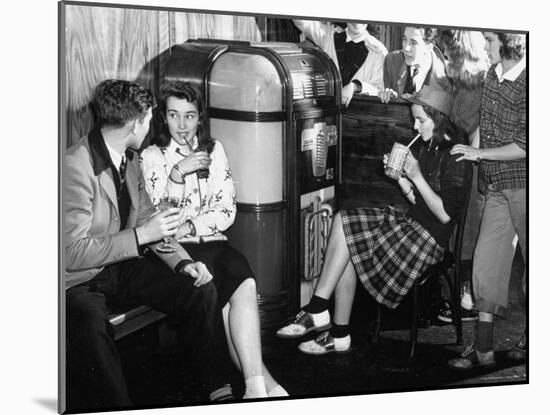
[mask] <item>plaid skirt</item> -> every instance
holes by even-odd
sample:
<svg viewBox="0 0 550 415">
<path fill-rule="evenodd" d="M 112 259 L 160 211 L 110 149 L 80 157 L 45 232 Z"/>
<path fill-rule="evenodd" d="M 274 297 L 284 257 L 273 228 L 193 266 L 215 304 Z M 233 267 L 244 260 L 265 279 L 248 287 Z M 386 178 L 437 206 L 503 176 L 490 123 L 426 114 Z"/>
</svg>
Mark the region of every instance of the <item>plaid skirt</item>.
<svg viewBox="0 0 550 415">
<path fill-rule="evenodd" d="M 415 280 L 421 276 L 428 266 L 438 262 L 444 257 L 444 248 L 440 247 L 431 234 L 418 223 L 405 215 L 397 212 L 391 205 L 383 209 L 371 208 L 355 208 L 341 211 L 341 215 L 346 242 L 355 271 L 366 290 L 374 297 L 376 301 L 390 308 L 395 308 L 411 288 Z"/>
</svg>

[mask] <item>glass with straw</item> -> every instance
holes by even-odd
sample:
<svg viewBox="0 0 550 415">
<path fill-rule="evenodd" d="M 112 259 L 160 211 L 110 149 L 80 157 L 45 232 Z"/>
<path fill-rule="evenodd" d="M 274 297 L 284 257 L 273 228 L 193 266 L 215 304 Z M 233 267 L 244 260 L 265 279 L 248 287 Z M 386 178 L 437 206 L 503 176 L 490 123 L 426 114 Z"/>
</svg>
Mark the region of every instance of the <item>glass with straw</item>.
<svg viewBox="0 0 550 415">
<path fill-rule="evenodd" d="M 385 168 L 385 174 L 389 177 L 397 181 L 402 175 L 405 162 L 410 147 L 422 134 L 418 134 L 407 146 L 397 142 L 394 143 Z"/>
</svg>

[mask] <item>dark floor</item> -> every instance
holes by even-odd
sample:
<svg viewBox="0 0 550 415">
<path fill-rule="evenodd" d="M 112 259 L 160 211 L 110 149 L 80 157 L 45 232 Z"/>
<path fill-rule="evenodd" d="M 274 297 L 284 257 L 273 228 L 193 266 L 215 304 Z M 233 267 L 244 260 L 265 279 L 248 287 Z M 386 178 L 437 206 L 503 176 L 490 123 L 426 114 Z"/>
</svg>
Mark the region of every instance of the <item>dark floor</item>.
<svg viewBox="0 0 550 415">
<path fill-rule="evenodd" d="M 372 327 L 372 305 L 366 295 L 359 295 L 355 305 L 352 321 L 352 351 L 348 354 L 313 357 L 302 354 L 296 348 L 298 341 L 282 340 L 269 333 L 263 338 L 264 360 L 276 379 L 295 397 L 331 396 L 346 394 L 360 394 L 390 391 L 405 391 L 491 384 L 527 383 L 526 365 L 507 360 L 506 353 L 522 334 L 525 323 L 524 303 L 521 291 L 521 278 L 523 267 L 522 255 L 516 255 L 512 274 L 510 296 L 510 310 L 508 318 L 497 321 L 495 334 L 497 366 L 489 370 L 481 369 L 466 373 L 456 372 L 446 367 L 446 362 L 457 355 L 463 346 L 456 346 L 454 330 L 451 325 L 439 325 L 436 319 L 430 327 L 419 331 L 417 354 L 414 360 L 408 361 L 408 330 L 406 326 L 406 303 L 402 307 L 402 311 L 387 312 L 384 316 L 383 330 L 379 344 L 370 343 Z M 204 403 L 206 398 L 195 380 L 193 368 L 182 363 L 181 354 L 170 339 L 170 331 L 162 329 L 160 345 L 165 345 L 155 352 L 148 345 L 148 335 L 142 334 L 138 342 L 131 339 L 120 345 L 132 396 L 138 407 L 180 406 Z M 236 397 L 243 394 L 243 384 L 236 372 L 232 383 Z M 464 345 L 472 339 L 474 323 L 464 323 Z"/>
</svg>

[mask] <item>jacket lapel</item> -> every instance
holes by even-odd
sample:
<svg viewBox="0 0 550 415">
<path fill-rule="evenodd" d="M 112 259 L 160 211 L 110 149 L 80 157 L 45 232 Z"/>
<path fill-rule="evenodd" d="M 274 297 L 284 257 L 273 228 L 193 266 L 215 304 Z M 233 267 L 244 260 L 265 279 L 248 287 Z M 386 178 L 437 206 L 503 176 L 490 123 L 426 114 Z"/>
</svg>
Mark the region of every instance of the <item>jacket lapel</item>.
<svg viewBox="0 0 550 415">
<path fill-rule="evenodd" d="M 118 210 L 118 204 L 116 190 L 113 178 L 108 172 L 110 170 L 103 170 L 99 175 L 99 182 L 102 187 L 107 195 L 112 204 L 118 213 L 121 214 Z"/>
<path fill-rule="evenodd" d="M 137 210 L 138 206 L 138 198 L 139 200 L 138 191 L 139 191 L 138 186 L 138 176 L 139 172 L 136 169 L 136 167 L 139 168 L 139 166 L 131 160 L 128 160 L 128 164 L 126 174 L 126 184 L 130 198 L 131 202 L 131 209 Z"/>
<path fill-rule="evenodd" d="M 407 75 L 407 71 L 409 67 L 408 67 L 405 62 L 403 54 L 402 57 L 402 64 L 400 70 L 400 72 L 398 72 L 398 76 L 397 85 L 398 89 L 396 92 L 400 95 L 402 95 L 404 91 Z"/>
</svg>

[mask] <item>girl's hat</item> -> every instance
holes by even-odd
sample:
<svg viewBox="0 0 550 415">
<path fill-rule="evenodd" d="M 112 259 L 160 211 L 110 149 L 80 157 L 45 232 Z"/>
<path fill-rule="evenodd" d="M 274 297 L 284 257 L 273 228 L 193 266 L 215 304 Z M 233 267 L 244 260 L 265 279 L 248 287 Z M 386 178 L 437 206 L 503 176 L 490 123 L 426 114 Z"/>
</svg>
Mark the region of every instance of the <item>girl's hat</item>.
<svg viewBox="0 0 550 415">
<path fill-rule="evenodd" d="M 403 95 L 402 98 L 412 103 L 431 107 L 447 116 L 450 114 L 452 103 L 452 96 L 448 93 L 435 82 L 432 84 L 428 84 L 424 86 L 415 95 L 407 94 Z"/>
</svg>

